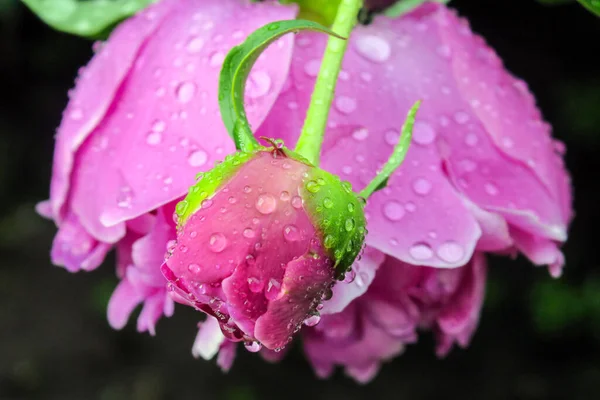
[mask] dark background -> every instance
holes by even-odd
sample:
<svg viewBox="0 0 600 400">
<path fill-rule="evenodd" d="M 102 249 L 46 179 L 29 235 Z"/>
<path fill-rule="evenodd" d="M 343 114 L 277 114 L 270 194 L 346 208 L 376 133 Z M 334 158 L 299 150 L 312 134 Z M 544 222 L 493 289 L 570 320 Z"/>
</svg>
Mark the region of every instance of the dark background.
<svg viewBox="0 0 600 400">
<path fill-rule="evenodd" d="M 56 227 L 34 214 L 34 203 L 47 197 L 55 129 L 58 125 L 76 72 L 91 56 L 91 42 L 50 30 L 14 0 L 0 0 L 0 399 L 211 399 L 242 400 L 292 398 L 331 399 L 404 399 L 409 400 L 447 398 L 476 399 L 600 399 L 600 247 L 596 242 L 600 225 L 598 177 L 600 170 L 600 68 L 595 60 L 600 50 L 600 20 L 576 4 L 548 8 L 532 0 L 456 0 L 452 3 L 502 56 L 509 70 L 528 81 L 547 119 L 554 125 L 556 136 L 567 143 L 567 163 L 574 177 L 577 214 L 566 249 L 567 266 L 563 279 L 552 281 L 545 269 L 532 267 L 524 260 L 492 259 L 486 302 L 480 326 L 469 349 L 455 349 L 441 362 L 433 355 L 433 339 L 426 334 L 402 356 L 385 366 L 371 385 L 359 386 L 339 372 L 330 381 L 316 379 L 297 345 L 283 363 L 272 365 L 241 349 L 232 371 L 224 376 L 213 363 L 192 359 L 190 352 L 197 315 L 191 309 L 179 307 L 174 318 L 161 320 L 156 338 L 136 333 L 132 323 L 122 333 L 111 330 L 105 319 L 106 302 L 116 282 L 112 257 L 98 271 L 73 275 L 50 265 L 49 250 Z"/>
</svg>

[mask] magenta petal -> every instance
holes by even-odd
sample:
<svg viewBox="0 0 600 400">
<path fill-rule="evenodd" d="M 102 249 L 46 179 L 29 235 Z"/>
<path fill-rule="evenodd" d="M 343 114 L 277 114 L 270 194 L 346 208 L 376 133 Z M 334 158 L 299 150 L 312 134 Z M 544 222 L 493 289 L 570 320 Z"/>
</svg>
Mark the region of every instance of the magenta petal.
<svg viewBox="0 0 600 400">
<path fill-rule="evenodd" d="M 129 317 L 137 305 L 141 303 L 143 299 L 137 292 L 133 286 L 126 279 L 120 282 L 110 298 L 107 311 L 107 315 L 109 323 L 114 329 L 122 329 L 127 323 Z"/>
<path fill-rule="evenodd" d="M 46 200 L 40 202 L 36 204 L 35 209 L 37 213 L 43 217 L 48 219 L 52 219 L 53 215 L 52 208 L 50 200 Z"/>
<path fill-rule="evenodd" d="M 80 223 L 76 216 L 69 214 L 61 225 L 57 234 L 54 239 L 51 254 L 52 264 L 63 266 L 70 272 L 76 272 L 82 270 L 90 271 L 98 267 L 102 262 L 106 254 L 111 248 L 110 244 L 99 242 L 87 233 Z"/>
<path fill-rule="evenodd" d="M 563 255 L 555 241 L 550 240 L 530 234 L 515 228 L 510 231 L 515 240 L 515 246 L 533 262 L 537 265 L 548 265 L 550 273 L 554 277 L 560 277 L 565 260 Z"/>
<path fill-rule="evenodd" d="M 345 369 L 346 374 L 354 379 L 361 384 L 365 384 L 369 382 L 376 376 L 379 371 L 380 367 L 380 363 L 376 362 L 370 362 L 370 363 L 363 365 L 358 366 L 352 365 L 347 366 Z"/>
</svg>

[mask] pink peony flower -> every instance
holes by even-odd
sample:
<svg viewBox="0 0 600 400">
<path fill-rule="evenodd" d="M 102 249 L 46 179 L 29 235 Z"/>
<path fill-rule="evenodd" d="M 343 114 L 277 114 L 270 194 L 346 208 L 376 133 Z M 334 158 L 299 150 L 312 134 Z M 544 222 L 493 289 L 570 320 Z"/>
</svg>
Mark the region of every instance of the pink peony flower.
<svg viewBox="0 0 600 400">
<path fill-rule="evenodd" d="M 432 329 L 438 333 L 438 354 L 446 354 L 453 342 L 466 345 L 477 323 L 483 295 L 484 252 L 512 254 L 519 250 L 537 265 L 549 265 L 552 275 L 559 276 L 564 260 L 558 246 L 566 240 L 571 211 L 570 182 L 562 161 L 563 146 L 554 140 L 525 84 L 508 73 L 495 53 L 451 10 L 439 4 L 428 4 L 399 19 L 376 17 L 371 25 L 357 27 L 352 35 L 335 96 L 320 166 L 362 189 L 388 157 L 398 139 L 401 117 L 417 99 L 423 99 L 414 132 L 414 143 L 402 168 L 391 177 L 387 188 L 373 195 L 365 209 L 369 231 L 364 258 L 353 266 L 354 280 L 335 284 L 332 300 L 324 303 L 322 322 L 305 332 L 307 355 L 321 376 L 328 375 L 333 365 L 344 365 L 348 373 L 363 382 L 372 377 L 382 361 L 398 355 L 405 344 L 415 340 L 417 327 Z M 144 303 L 137 328 L 153 332 L 159 316 L 172 314 L 172 303 L 159 272 L 169 241 L 176 238 L 171 203 L 184 197 L 197 174 L 234 151 L 218 113 L 217 90 L 219 67 L 226 52 L 256 28 L 275 20 L 295 18 L 296 8 L 268 2 L 250 4 L 244 0 L 162 0 L 119 26 L 80 75 L 57 134 L 50 200 L 39 205 L 39 213 L 53 219 L 59 227 L 52 249 L 52 262 L 73 271 L 95 269 L 114 245 L 118 251 L 118 275 L 122 279 L 109 305 L 109 320 L 116 329 L 123 326 L 135 305 Z M 246 93 L 247 114 L 258 136 L 281 138 L 291 148 L 300 130 L 327 38 L 317 34 L 287 35 L 266 51 L 252 71 Z M 252 291 L 236 291 L 235 284 L 249 282 L 248 268 L 237 268 L 253 242 L 242 239 L 250 213 L 236 212 L 240 220 L 219 224 L 217 217 L 226 197 L 217 191 L 218 202 L 195 215 L 210 217 L 211 230 L 195 229 L 209 242 L 217 227 L 241 233 L 222 259 L 215 257 L 208 267 L 215 280 L 188 279 L 199 287 L 176 292 L 175 300 L 192 304 L 218 316 L 214 308 L 200 301 L 199 284 L 221 283 L 207 291 L 230 291 L 232 302 L 225 307 L 230 317 L 237 312 L 235 330 L 244 339 L 265 339 L 256 329 L 275 301 L 259 295 L 248 313 L 237 302 Z M 236 347 L 225 339 L 212 316 L 201 327 L 193 353 L 209 359 L 219 352 L 220 366 L 230 368 Z M 189 264 L 180 250 L 166 264 L 172 272 L 189 279 Z M 178 245 L 193 232 L 192 225 L 182 225 Z M 232 279 L 219 274 L 216 265 L 225 265 Z M 282 192 L 286 183 L 270 188 L 272 193 Z M 291 328 L 276 326 L 286 338 Z M 271 226 L 259 218 L 259 228 Z M 272 247 L 278 261 L 281 249 Z M 301 224 L 308 231 L 315 225 Z M 267 348 L 280 345 L 276 339 Z"/>
</svg>

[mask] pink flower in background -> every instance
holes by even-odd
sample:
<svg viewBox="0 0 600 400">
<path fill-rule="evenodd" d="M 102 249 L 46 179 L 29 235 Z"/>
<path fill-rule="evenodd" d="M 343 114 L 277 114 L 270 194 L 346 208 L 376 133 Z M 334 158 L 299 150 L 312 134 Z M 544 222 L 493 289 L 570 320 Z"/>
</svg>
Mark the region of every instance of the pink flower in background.
<svg viewBox="0 0 600 400">
<path fill-rule="evenodd" d="M 353 278 L 335 285 L 333 298 L 325 303 L 320 324 L 303 330 L 306 354 L 320 376 L 327 376 L 334 365 L 344 365 L 348 374 L 363 382 L 372 378 L 382 361 L 400 354 L 405 345 L 416 340 L 419 327 L 437 332 L 439 355 L 445 355 L 455 341 L 465 347 L 477 324 L 485 279 L 485 251 L 509 255 L 519 250 L 537 265 L 549 265 L 552 275 L 559 276 L 564 260 L 558 246 L 564 241 L 571 214 L 570 183 L 562 161 L 563 146 L 554 140 L 525 84 L 507 73 L 498 57 L 454 12 L 441 5 L 428 4 L 398 20 L 378 16 L 370 26 L 358 26 L 352 35 L 336 93 L 322 155 L 322 168 L 350 181 L 356 190 L 362 189 L 388 157 L 398 138 L 403 116 L 416 99 L 423 99 L 407 160 L 392 177 L 387 188 L 374 195 L 365 208 L 369 231 L 364 258 L 354 265 Z M 123 327 L 136 304 L 144 303 L 137 329 L 153 332 L 157 319 L 174 311 L 159 269 L 170 240 L 176 239 L 171 203 L 184 196 L 196 175 L 234 150 L 218 114 L 217 77 L 225 53 L 254 29 L 275 20 L 295 18 L 296 8 L 269 3 L 251 4 L 242 0 L 199 1 L 163 0 L 120 25 L 80 75 L 58 131 L 50 200 L 39 205 L 39 212 L 55 221 L 59 228 L 52 248 L 52 262 L 73 271 L 95 269 L 113 246 L 117 247 L 119 284 L 109 304 L 109 322 L 116 328 Z M 288 35 L 271 47 L 260 59 L 251 74 L 246 94 L 247 114 L 258 136 L 281 138 L 291 148 L 298 137 L 327 38 L 317 34 Z M 219 364 L 227 370 L 233 361 L 235 345 L 224 340 L 215 318 L 202 323 L 193 354 L 209 359 L 219 352 Z"/>
</svg>

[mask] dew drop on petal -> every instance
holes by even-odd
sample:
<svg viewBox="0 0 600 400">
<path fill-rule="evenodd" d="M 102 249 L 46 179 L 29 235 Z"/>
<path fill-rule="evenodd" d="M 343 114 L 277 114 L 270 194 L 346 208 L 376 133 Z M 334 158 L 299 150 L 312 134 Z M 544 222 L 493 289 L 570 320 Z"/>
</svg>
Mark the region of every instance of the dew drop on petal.
<svg viewBox="0 0 600 400">
<path fill-rule="evenodd" d="M 413 189 L 416 194 L 423 196 L 427 195 L 431 190 L 432 189 L 432 185 L 430 181 L 424 178 L 417 178 L 413 183 Z"/>
<path fill-rule="evenodd" d="M 292 199 L 291 203 L 294 208 L 298 209 L 302 208 L 303 204 L 303 200 L 298 196 L 294 196 Z"/>
<path fill-rule="evenodd" d="M 254 353 L 258 352 L 262 349 L 262 345 L 258 342 L 254 341 L 252 342 L 245 342 L 244 345 L 247 351 Z"/>
<path fill-rule="evenodd" d="M 356 130 L 352 133 L 352 136 L 355 140 L 360 141 L 366 140 L 369 135 L 369 131 L 365 128 L 361 128 Z"/>
<path fill-rule="evenodd" d="M 499 191 L 497 187 L 493 184 L 491 183 L 487 183 L 484 185 L 484 189 L 487 194 L 491 196 L 495 196 L 498 195 Z"/>
<path fill-rule="evenodd" d="M 399 139 L 400 136 L 398 131 L 394 130 L 388 130 L 384 135 L 385 140 L 388 145 L 394 146 L 398 143 Z"/>
<path fill-rule="evenodd" d="M 433 255 L 433 251 L 429 245 L 425 243 L 417 243 L 410 247 L 409 253 L 414 260 L 421 261 L 430 259 Z"/>
<path fill-rule="evenodd" d="M 448 241 L 439 246 L 436 252 L 439 258 L 449 263 L 455 263 L 461 260 L 464 256 L 464 251 L 463 247 L 459 244 L 453 241 Z"/>
<path fill-rule="evenodd" d="M 271 278 L 268 283 L 266 288 L 265 297 L 269 300 L 276 300 L 279 295 L 281 287 L 281 283 L 275 279 Z"/>
<path fill-rule="evenodd" d="M 414 142 L 422 145 L 426 145 L 431 144 L 435 140 L 436 136 L 436 132 L 433 127 L 429 124 L 424 122 L 415 122 L 413 130 L 413 138 Z"/>
<path fill-rule="evenodd" d="M 249 277 L 247 280 L 250 291 L 254 293 L 260 293 L 264 288 L 264 286 L 263 281 L 256 277 Z"/>
<path fill-rule="evenodd" d="M 357 104 L 356 100 L 353 98 L 345 96 L 340 96 L 336 98 L 335 102 L 335 106 L 338 111 L 344 114 L 349 114 L 356 110 Z"/>
<path fill-rule="evenodd" d="M 193 263 L 188 265 L 188 271 L 193 274 L 197 274 L 201 272 L 202 269 L 200 265 L 195 263 Z"/>
<path fill-rule="evenodd" d="M 277 199 L 270 194 L 261 194 L 258 198 L 256 202 L 256 208 L 260 213 L 265 215 L 273 213 L 277 207 Z"/>
<path fill-rule="evenodd" d="M 316 314 L 318 315 L 313 315 L 307 318 L 304 322 L 305 325 L 309 327 L 313 327 L 315 326 L 319 323 L 321 319 L 320 315 Z"/>
<path fill-rule="evenodd" d="M 194 96 L 197 89 L 195 83 L 191 82 L 183 82 L 177 86 L 176 91 L 176 95 L 178 100 L 182 103 L 187 103 L 192 100 Z"/>
<path fill-rule="evenodd" d="M 252 71 L 249 76 L 247 81 L 246 88 L 246 93 L 248 97 L 254 99 L 266 95 L 269 91 L 271 87 L 272 83 L 271 77 L 264 71 L 261 70 L 257 71 Z"/>
<path fill-rule="evenodd" d="M 255 233 L 253 229 L 249 228 L 245 228 L 243 232 L 243 236 L 250 239 L 255 237 Z"/>
<path fill-rule="evenodd" d="M 227 239 L 224 234 L 220 233 L 215 233 L 210 236 L 209 241 L 209 249 L 214 252 L 217 253 L 221 252 L 226 248 L 228 243 Z"/>
<path fill-rule="evenodd" d="M 380 37 L 371 35 L 361 35 L 356 41 L 356 50 L 361 56 L 370 61 L 378 63 L 382 63 L 388 60 L 391 54 L 391 48 L 389 43 L 384 39 Z"/>
<path fill-rule="evenodd" d="M 289 242 L 299 241 L 301 238 L 301 234 L 297 226 L 290 224 L 291 225 L 286 225 L 283 230 L 283 234 L 285 239 Z"/>
<path fill-rule="evenodd" d="M 187 51 L 192 54 L 197 53 L 201 51 L 205 43 L 203 38 L 201 37 L 192 37 L 189 41 L 186 47 Z"/>
<path fill-rule="evenodd" d="M 403 218 L 405 214 L 405 210 L 403 205 L 396 201 L 392 200 L 385 203 L 383 207 L 383 212 L 385 217 L 391 221 L 398 221 Z"/>
<path fill-rule="evenodd" d="M 193 167 L 198 167 L 202 166 L 207 162 L 208 156 L 206 152 L 202 150 L 196 150 L 189 155 L 188 160 L 189 165 Z"/>
</svg>

